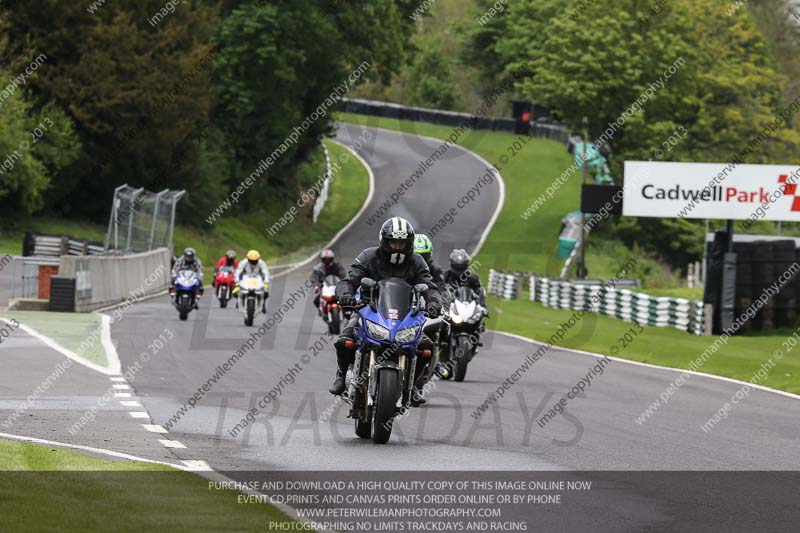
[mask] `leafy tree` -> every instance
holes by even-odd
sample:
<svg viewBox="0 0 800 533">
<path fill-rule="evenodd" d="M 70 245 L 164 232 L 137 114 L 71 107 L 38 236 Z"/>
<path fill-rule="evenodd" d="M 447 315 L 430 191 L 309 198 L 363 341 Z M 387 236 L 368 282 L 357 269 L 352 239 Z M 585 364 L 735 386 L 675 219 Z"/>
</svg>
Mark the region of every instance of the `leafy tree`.
<svg viewBox="0 0 800 533">
<path fill-rule="evenodd" d="M 298 0 L 277 0 L 269 3 L 254 1 L 227 5 L 230 11 L 217 30 L 220 51 L 215 68 L 215 94 L 218 101 L 212 117 L 223 132 L 244 171 L 230 183 L 236 186 L 260 166 L 268 165 L 266 179 L 260 178 L 255 186 L 256 192 L 246 195 L 245 201 L 256 205 L 264 195 L 292 191 L 293 195 L 299 185 L 294 168 L 332 127 L 331 113 L 335 108 L 335 101 L 362 79 L 386 79 L 404 62 L 405 42 L 414 25 L 407 15 L 413 11 L 412 2 L 353 2 Z M 279 148 L 278 157 L 264 160 Z"/>
<path fill-rule="evenodd" d="M 84 149 L 74 165 L 60 174 L 56 185 L 48 194 L 48 203 L 99 217 L 107 215 L 107 202 L 114 187 L 125 182 L 153 189 L 182 188 L 194 181 L 192 160 L 176 166 L 176 161 L 185 159 L 185 143 L 197 123 L 206 120 L 211 106 L 210 76 L 215 51 L 210 39 L 215 19 L 215 9 L 202 2 L 184 2 L 154 27 L 147 21 L 165 5 L 162 0 L 123 0 L 107 3 L 91 14 L 83 2 L 54 2 L 42 0 L 12 1 L 5 3 L 3 15 L 8 21 L 8 40 L 0 53 L 0 59 L 14 72 L 20 72 L 36 53 L 43 52 L 48 58 L 28 85 L 38 107 L 50 103 L 62 109 L 74 122 Z"/>
<path fill-rule="evenodd" d="M 432 39 L 420 50 L 409 69 L 407 82 L 412 92 L 412 105 L 442 109 L 452 109 L 456 100 L 454 89 L 451 79 L 452 72 L 448 63 L 442 52 L 442 42 L 437 39 Z"/>
<path fill-rule="evenodd" d="M 782 98 L 784 79 L 778 71 L 768 43 L 746 10 L 741 10 L 733 17 L 728 12 L 731 3 L 720 0 L 677 0 L 663 4 L 659 13 L 647 13 L 652 4 L 635 0 L 595 1 L 521 0 L 511 5 L 504 16 L 497 17 L 496 27 L 474 31 L 473 42 L 483 42 L 489 51 L 478 55 L 477 59 L 500 58 L 504 72 L 523 66 L 531 73 L 519 86 L 528 99 L 552 109 L 562 122 L 577 130 L 586 116 L 591 139 L 600 138 L 610 125 L 616 123 L 605 138 L 611 153 L 612 174 L 621 177 L 623 160 L 658 159 L 663 142 L 683 127 L 687 132 L 677 144 L 663 151 L 663 159 L 687 161 L 731 161 L 754 140 L 784 106 Z M 622 220 L 617 224 L 617 234 L 629 243 L 638 241 L 650 250 L 657 250 L 677 266 L 702 252 L 701 228 L 693 221 L 661 219 Z M 743 158 L 744 163 L 785 163 L 800 146 L 800 135 L 785 124 Z M 500 67 L 487 67 L 487 73 L 497 73 Z"/>
<path fill-rule="evenodd" d="M 55 106 L 49 105 L 38 112 L 16 91 L 4 100 L 0 117 L 0 167 L 0 212 L 5 214 L 20 213 L 32 213 L 43 205 L 43 194 L 56 174 L 63 168 L 68 166 L 77 158 L 80 147 L 70 119 Z M 0 72 L 0 79 L 9 79 L 5 73 Z"/>
</svg>

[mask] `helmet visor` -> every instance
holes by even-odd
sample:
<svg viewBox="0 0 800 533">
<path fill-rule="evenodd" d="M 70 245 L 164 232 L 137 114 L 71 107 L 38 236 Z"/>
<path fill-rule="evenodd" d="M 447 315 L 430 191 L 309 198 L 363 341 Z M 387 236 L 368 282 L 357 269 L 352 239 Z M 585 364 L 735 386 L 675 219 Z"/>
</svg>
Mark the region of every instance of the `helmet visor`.
<svg viewBox="0 0 800 533">
<path fill-rule="evenodd" d="M 387 244 L 390 250 L 395 251 L 404 251 L 407 245 L 406 240 L 396 239 L 388 239 Z"/>
</svg>

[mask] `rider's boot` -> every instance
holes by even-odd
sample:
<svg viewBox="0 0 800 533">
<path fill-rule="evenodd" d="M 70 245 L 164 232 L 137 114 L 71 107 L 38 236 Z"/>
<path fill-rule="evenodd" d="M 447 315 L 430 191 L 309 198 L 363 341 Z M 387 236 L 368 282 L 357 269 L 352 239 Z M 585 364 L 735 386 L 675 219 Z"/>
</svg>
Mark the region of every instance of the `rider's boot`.
<svg viewBox="0 0 800 533">
<path fill-rule="evenodd" d="M 337 373 L 334 381 L 329 390 L 331 394 L 339 396 L 345 391 L 346 385 L 345 381 L 348 367 L 353 361 L 355 353 L 355 344 L 352 339 L 340 337 L 335 344 L 337 355 Z M 347 348 L 346 344 L 352 346 Z"/>
</svg>

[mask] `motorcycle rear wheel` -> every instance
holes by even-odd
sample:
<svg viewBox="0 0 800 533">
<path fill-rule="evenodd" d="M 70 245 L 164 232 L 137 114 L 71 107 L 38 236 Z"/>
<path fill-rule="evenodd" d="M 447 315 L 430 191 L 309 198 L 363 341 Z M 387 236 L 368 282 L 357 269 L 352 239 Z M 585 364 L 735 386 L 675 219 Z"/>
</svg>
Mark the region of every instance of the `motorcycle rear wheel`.
<svg viewBox="0 0 800 533">
<path fill-rule="evenodd" d="M 338 308 L 333 308 L 330 312 L 330 319 L 328 323 L 328 330 L 331 335 L 340 335 L 341 324 L 340 309 Z"/>
</svg>

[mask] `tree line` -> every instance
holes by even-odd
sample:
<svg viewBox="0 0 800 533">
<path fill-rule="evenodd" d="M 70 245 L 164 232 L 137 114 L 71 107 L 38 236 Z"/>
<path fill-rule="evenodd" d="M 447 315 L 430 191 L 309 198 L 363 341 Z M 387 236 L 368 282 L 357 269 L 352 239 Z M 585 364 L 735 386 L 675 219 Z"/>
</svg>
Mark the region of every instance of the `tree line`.
<svg viewBox="0 0 800 533">
<path fill-rule="evenodd" d="M 257 211 L 263 203 L 294 195 L 305 186 L 296 170 L 332 128 L 331 113 L 304 122 L 359 65 L 369 61 L 363 79 L 386 80 L 407 60 L 407 41 L 413 30 L 414 1 L 371 2 L 366 0 L 184 0 L 167 4 L 162 0 L 117 0 L 109 2 L 30 0 L 7 0 L 0 8 L 0 161 L 0 189 L 0 217 L 48 212 L 103 221 L 114 188 L 124 183 L 151 189 L 188 189 L 182 204 L 186 221 L 202 226 L 206 215 L 303 123 L 305 127 L 242 201 L 241 209 Z M 44 55 L 46 59 L 28 76 L 34 58 Z"/>
</svg>

